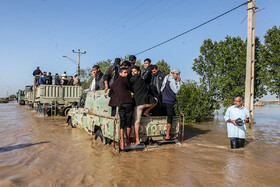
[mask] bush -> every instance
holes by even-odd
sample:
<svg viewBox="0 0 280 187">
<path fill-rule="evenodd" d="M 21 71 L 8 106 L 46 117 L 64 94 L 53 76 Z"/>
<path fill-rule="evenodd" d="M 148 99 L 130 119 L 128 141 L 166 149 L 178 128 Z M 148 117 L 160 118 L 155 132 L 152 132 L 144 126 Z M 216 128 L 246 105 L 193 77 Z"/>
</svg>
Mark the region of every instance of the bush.
<svg viewBox="0 0 280 187">
<path fill-rule="evenodd" d="M 219 109 L 219 103 L 215 100 L 212 97 L 209 93 L 207 93 L 205 86 L 201 85 L 198 85 L 198 82 L 188 80 L 184 82 L 178 94 L 177 95 L 177 100 L 179 104 L 179 106 L 180 112 L 184 112 L 186 122 L 200 122 L 207 119 L 212 118 L 213 118 L 214 114 L 214 110 Z M 178 111 L 177 107 L 175 107 L 177 111 L 178 113 Z"/>
</svg>

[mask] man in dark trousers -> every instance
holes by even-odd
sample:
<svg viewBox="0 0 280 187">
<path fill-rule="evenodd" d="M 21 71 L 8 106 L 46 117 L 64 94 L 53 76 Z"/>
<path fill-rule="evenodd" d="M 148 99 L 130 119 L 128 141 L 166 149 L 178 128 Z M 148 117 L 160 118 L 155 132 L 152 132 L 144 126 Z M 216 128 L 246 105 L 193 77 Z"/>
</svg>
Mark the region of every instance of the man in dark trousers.
<svg viewBox="0 0 280 187">
<path fill-rule="evenodd" d="M 105 88 L 104 80 L 103 75 L 103 73 L 101 71 L 99 66 L 98 65 L 94 65 L 92 68 L 93 72 L 94 70 L 95 76 L 95 91 L 98 90 L 104 90 Z"/>
<path fill-rule="evenodd" d="M 167 140 L 171 140 L 170 133 L 172 125 L 173 116 L 175 115 L 174 108 L 174 107 L 176 100 L 176 95 L 179 91 L 182 84 L 180 76 L 180 72 L 177 68 L 173 68 L 170 74 L 166 76 L 163 82 L 162 89 L 161 87 L 162 95 L 162 101 L 164 109 L 167 114 L 167 130 L 165 139 Z"/>
<path fill-rule="evenodd" d="M 118 106 L 119 108 L 120 123 L 120 127 L 121 145 L 120 144 L 121 150 L 124 150 L 124 128 L 126 128 L 126 134 L 127 132 L 126 141 L 126 145 L 130 145 L 130 135 L 132 123 L 133 115 L 133 101 L 131 97 L 131 92 L 130 94 L 131 87 L 130 83 L 127 78 L 127 69 L 123 68 L 120 68 L 119 72 L 119 76 L 117 80 L 113 83 L 109 92 L 110 101 L 109 102 L 109 106 Z"/>
<path fill-rule="evenodd" d="M 157 116 L 161 116 L 164 115 L 162 102 L 161 95 L 161 89 L 163 81 L 165 77 L 165 74 L 158 69 L 157 65 L 153 65 L 151 66 L 152 72 L 152 78 L 150 86 L 150 90 L 153 96 L 157 98 L 158 99 L 158 103 L 156 107 L 151 111 L 153 115 Z"/>
<path fill-rule="evenodd" d="M 141 73 L 139 66 L 135 66 L 132 70 L 132 76 L 130 80 L 132 87 L 132 89 L 134 94 L 134 98 L 136 106 L 134 109 L 134 113 L 135 119 L 134 118 L 135 124 L 135 130 L 136 140 L 135 145 L 140 144 L 139 133 L 140 124 L 143 110 L 147 108 L 143 114 L 148 117 L 149 117 L 149 111 L 154 108 L 157 104 L 157 102 L 153 96 L 149 94 L 149 87 L 141 77 L 140 73 Z"/>
</svg>

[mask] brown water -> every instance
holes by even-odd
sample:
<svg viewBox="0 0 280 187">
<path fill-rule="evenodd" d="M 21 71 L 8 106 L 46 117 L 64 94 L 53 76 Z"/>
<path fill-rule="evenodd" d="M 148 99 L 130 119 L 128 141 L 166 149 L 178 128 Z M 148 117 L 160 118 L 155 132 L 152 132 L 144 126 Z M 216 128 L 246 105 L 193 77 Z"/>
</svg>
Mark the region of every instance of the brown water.
<svg viewBox="0 0 280 187">
<path fill-rule="evenodd" d="M 66 126 L 65 117 L 37 117 L 35 113 L 23 106 L 19 106 L 14 103 L 0 104 L 0 186 L 131 186 L 260 186 L 280 186 L 280 106 L 272 106 L 255 109 L 255 119 L 256 123 L 253 132 L 254 140 L 249 141 L 244 150 L 230 150 L 222 115 L 217 116 L 214 121 L 191 125 L 186 125 L 185 143 L 180 147 L 173 145 L 165 145 L 153 151 L 143 151 L 120 153 L 113 151 L 112 146 L 105 146 L 98 142 L 91 143 L 91 137 L 87 134 L 78 129 L 72 129 Z"/>
</svg>

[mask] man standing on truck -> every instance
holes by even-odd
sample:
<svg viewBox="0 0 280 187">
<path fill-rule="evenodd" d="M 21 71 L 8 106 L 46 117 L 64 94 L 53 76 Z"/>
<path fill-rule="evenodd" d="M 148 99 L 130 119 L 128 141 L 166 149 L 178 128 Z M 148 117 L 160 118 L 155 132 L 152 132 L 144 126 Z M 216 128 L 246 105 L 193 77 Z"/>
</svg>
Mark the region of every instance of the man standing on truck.
<svg viewBox="0 0 280 187">
<path fill-rule="evenodd" d="M 158 69 L 157 65 L 152 65 L 152 78 L 150 86 L 150 90 L 152 93 L 152 95 L 158 99 L 158 103 L 156 107 L 151 111 L 153 115 L 158 116 L 162 116 L 163 114 L 162 98 L 161 93 L 161 89 L 163 81 L 165 77 L 165 74 Z"/>
<path fill-rule="evenodd" d="M 129 58 L 129 62 L 128 73 L 128 77 L 126 78 L 130 79 L 132 76 L 132 69 L 135 65 L 136 61 L 136 56 L 134 55 L 130 55 Z"/>
<path fill-rule="evenodd" d="M 95 76 L 95 90 L 104 90 L 105 88 L 104 80 L 103 75 L 103 73 L 101 71 L 99 66 L 98 65 L 94 65 L 92 68 L 93 72 L 94 70 Z"/>
<path fill-rule="evenodd" d="M 46 72 L 44 72 L 42 76 L 42 73 L 40 73 L 39 82 L 38 80 L 38 85 L 45 84 L 46 84 Z"/>
<path fill-rule="evenodd" d="M 182 84 L 180 76 L 180 72 L 179 69 L 175 68 L 174 67 L 171 71 L 171 73 L 164 78 L 163 84 L 161 89 L 162 95 L 162 101 L 164 109 L 167 114 L 167 130 L 165 139 L 168 140 L 170 140 L 171 139 L 170 134 L 172 123 L 173 117 L 175 114 L 174 107 L 176 100 L 176 95 L 179 91 Z"/>
<path fill-rule="evenodd" d="M 82 85 L 81 84 L 80 80 L 77 74 L 75 74 L 74 77 L 75 77 L 74 80 L 73 85 L 78 86 Z"/>
<path fill-rule="evenodd" d="M 130 81 L 132 85 L 132 89 L 134 94 L 134 98 L 136 105 L 134 109 L 135 123 L 135 130 L 136 140 L 135 144 L 140 144 L 139 133 L 140 124 L 143 110 L 147 108 L 144 113 L 145 116 L 149 117 L 149 111 L 154 108 L 157 104 L 156 100 L 153 96 L 149 94 L 149 87 L 141 77 L 140 72 L 141 74 L 140 67 L 136 66 L 132 69 L 132 76 L 130 80 Z"/>
<path fill-rule="evenodd" d="M 150 85 L 152 77 L 152 67 L 151 60 L 148 58 L 147 57 L 144 61 L 144 69 L 141 74 L 142 79 L 146 82 L 146 84 Z"/>
<path fill-rule="evenodd" d="M 35 76 L 35 84 L 38 85 L 38 79 L 39 81 L 40 72 L 42 75 L 41 69 L 40 71 L 39 65 L 36 69 L 36 70 L 33 71 L 33 76 Z"/>
<path fill-rule="evenodd" d="M 120 65 L 121 59 L 119 58 L 115 58 L 114 64 L 110 66 L 106 72 L 104 74 L 104 78 L 105 90 L 105 94 L 109 88 L 110 88 L 112 84 L 118 77 L 118 70 Z"/>
<path fill-rule="evenodd" d="M 133 101 L 131 97 L 131 92 L 130 94 L 131 87 L 130 83 L 127 78 L 127 69 L 125 68 L 120 68 L 119 72 L 119 76 L 117 80 L 113 83 L 109 92 L 110 101 L 109 102 L 109 106 L 118 106 L 119 108 L 120 123 L 120 127 L 121 145 L 120 144 L 121 150 L 124 150 L 124 128 L 126 128 L 126 145 L 130 145 L 130 135 L 132 122 L 133 114 Z"/>
<path fill-rule="evenodd" d="M 94 91 L 95 89 L 95 73 L 92 69 L 91 74 L 92 79 L 93 78 L 89 88 L 90 91 Z"/>
<path fill-rule="evenodd" d="M 55 78 L 55 85 L 61 85 L 61 80 L 58 74 L 59 73 L 56 73 Z"/>
</svg>

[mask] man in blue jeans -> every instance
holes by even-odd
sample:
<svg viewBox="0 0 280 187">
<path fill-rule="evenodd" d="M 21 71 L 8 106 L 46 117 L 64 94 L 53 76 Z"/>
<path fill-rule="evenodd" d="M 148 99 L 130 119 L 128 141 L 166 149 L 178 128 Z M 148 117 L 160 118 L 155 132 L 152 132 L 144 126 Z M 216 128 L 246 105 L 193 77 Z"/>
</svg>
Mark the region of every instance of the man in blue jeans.
<svg viewBox="0 0 280 187">
<path fill-rule="evenodd" d="M 234 99 L 234 105 L 228 108 L 224 117 L 224 118 L 227 123 L 227 127 L 228 137 L 230 140 L 232 149 L 237 149 L 243 147 L 244 147 L 246 131 L 246 127 L 245 123 L 249 123 L 249 113 L 247 109 L 243 106 L 243 98 L 241 95 L 237 95 Z"/>
<path fill-rule="evenodd" d="M 176 95 L 179 91 L 182 84 L 180 76 L 180 72 L 179 69 L 175 68 L 174 67 L 171 71 L 171 73 L 165 77 L 161 88 L 162 95 L 162 99 L 163 107 L 165 111 L 167 114 L 167 130 L 165 139 L 167 140 L 171 140 L 170 133 L 173 117 L 175 114 L 174 110 L 174 106 L 176 101 Z"/>
</svg>

